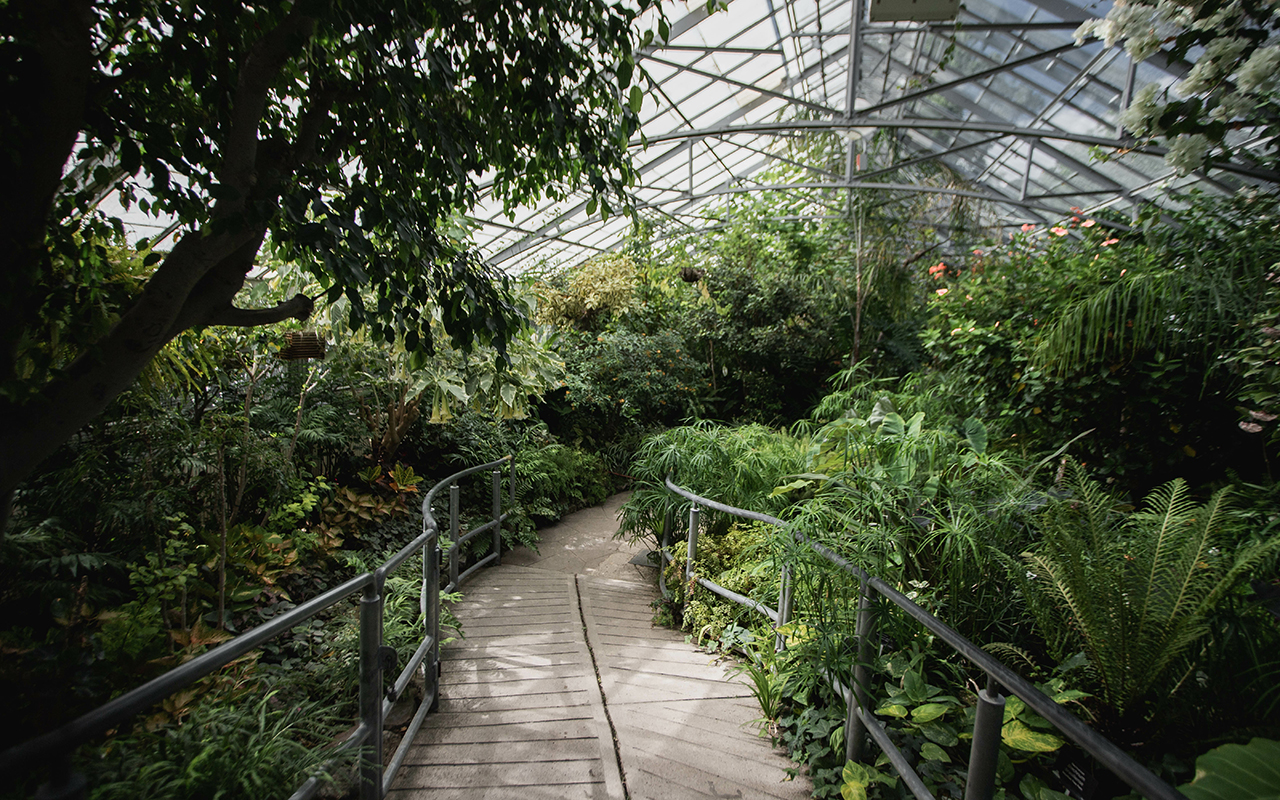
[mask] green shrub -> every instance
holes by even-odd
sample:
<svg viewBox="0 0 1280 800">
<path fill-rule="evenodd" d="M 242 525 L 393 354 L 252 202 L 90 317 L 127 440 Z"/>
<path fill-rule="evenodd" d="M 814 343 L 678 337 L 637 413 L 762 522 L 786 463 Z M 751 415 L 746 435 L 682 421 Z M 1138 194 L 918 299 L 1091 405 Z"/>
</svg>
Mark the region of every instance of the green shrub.
<svg viewBox="0 0 1280 800">
<path fill-rule="evenodd" d="M 323 779 L 332 780 L 333 767 L 321 769 L 334 753 L 321 747 L 341 728 L 319 702 L 282 706 L 271 692 L 254 704 L 209 704 L 196 709 L 185 722 L 170 724 L 112 740 L 93 761 L 86 764 L 93 800 L 159 800 L 163 798 L 209 800 L 216 798 L 258 800 L 289 797 L 297 787 L 318 770 Z"/>
</svg>

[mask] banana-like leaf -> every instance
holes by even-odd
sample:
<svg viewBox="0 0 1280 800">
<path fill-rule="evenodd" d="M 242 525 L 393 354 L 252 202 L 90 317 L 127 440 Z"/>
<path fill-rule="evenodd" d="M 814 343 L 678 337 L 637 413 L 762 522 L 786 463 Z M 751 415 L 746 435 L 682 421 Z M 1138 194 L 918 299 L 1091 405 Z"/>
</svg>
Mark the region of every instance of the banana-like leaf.
<svg viewBox="0 0 1280 800">
<path fill-rule="evenodd" d="M 1190 783 L 1182 786 L 1178 789 L 1191 800 L 1277 800 L 1280 796 L 1280 742 L 1256 737 L 1248 745 L 1228 744 L 1209 751 L 1196 759 L 1196 778 Z"/>
</svg>

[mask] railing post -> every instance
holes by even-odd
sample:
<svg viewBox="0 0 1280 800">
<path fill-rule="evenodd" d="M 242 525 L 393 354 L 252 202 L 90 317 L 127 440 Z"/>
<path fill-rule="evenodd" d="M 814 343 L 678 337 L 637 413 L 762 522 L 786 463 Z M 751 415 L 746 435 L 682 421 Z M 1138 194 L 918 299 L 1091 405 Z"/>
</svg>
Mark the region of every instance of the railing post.
<svg viewBox="0 0 1280 800">
<path fill-rule="evenodd" d="M 1005 697 L 1000 693 L 999 684 L 988 675 L 988 685 L 978 693 L 978 698 L 967 780 L 965 790 L 965 800 L 990 800 L 993 794 L 1000 745 L 1005 703 Z"/>
<path fill-rule="evenodd" d="M 501 513 L 502 491 L 501 483 L 502 473 L 500 468 L 495 468 L 492 472 L 492 514 L 494 525 L 492 550 L 496 555 L 495 565 L 501 565 L 502 536 Z"/>
<path fill-rule="evenodd" d="M 660 544 L 659 545 L 660 549 L 666 549 L 670 544 L 671 533 L 674 529 L 675 521 L 675 506 L 668 500 L 665 510 Z M 659 566 L 661 567 L 665 566 L 664 561 L 660 555 Z"/>
<path fill-rule="evenodd" d="M 687 552 L 685 576 L 687 584 L 694 580 L 694 562 L 697 556 L 697 544 L 700 515 L 700 510 L 697 504 L 691 504 L 687 540 Z"/>
<path fill-rule="evenodd" d="M 779 616 L 776 628 L 781 628 L 790 622 L 792 607 L 792 570 L 790 565 L 784 564 L 780 572 Z M 775 634 L 775 652 L 782 652 L 785 648 L 786 636 L 780 632 Z"/>
<path fill-rule="evenodd" d="M 511 454 L 510 458 L 509 477 L 509 512 L 513 512 L 516 506 L 517 499 L 516 494 L 516 464 L 515 455 Z"/>
<path fill-rule="evenodd" d="M 451 543 L 449 551 L 449 572 L 450 584 L 456 591 L 459 580 L 459 566 L 460 556 L 459 547 L 460 525 L 460 487 L 455 483 L 449 486 L 450 496 L 450 531 Z"/>
<path fill-rule="evenodd" d="M 854 671 L 853 685 L 851 689 L 852 702 L 848 703 L 845 728 L 846 738 L 846 760 L 859 761 L 865 736 L 865 727 L 856 710 L 867 708 L 867 696 L 865 688 L 868 682 L 867 665 L 870 655 L 869 640 L 872 620 L 867 582 L 865 578 L 860 583 L 858 607 L 855 628 L 855 634 L 857 642 L 857 658 Z"/>
<path fill-rule="evenodd" d="M 360 800 L 381 800 L 383 763 L 382 673 L 380 657 L 382 642 L 382 617 L 383 599 L 378 581 L 371 577 L 364 590 L 360 608 L 360 647 L 359 658 L 360 672 L 359 695 L 360 717 L 367 734 L 360 748 Z"/>
<path fill-rule="evenodd" d="M 442 552 L 439 547 L 439 533 L 437 529 L 436 535 L 424 543 L 424 591 L 428 593 L 425 604 L 425 616 L 426 634 L 432 637 L 432 645 L 424 661 L 424 696 L 433 698 L 431 707 L 433 711 L 439 705 L 440 651 L 440 569 Z"/>
</svg>

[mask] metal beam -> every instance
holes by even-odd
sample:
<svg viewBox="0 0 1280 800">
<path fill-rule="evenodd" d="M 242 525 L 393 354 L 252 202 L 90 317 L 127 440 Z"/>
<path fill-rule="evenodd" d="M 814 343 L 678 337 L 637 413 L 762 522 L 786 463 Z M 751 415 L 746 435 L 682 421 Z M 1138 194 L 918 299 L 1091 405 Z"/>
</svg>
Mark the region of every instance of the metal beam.
<svg viewBox="0 0 1280 800">
<path fill-rule="evenodd" d="M 1162 157 L 1168 148 L 1146 145 L 1137 145 L 1132 141 L 1038 128 L 1030 128 L 998 123 L 916 118 L 906 118 L 889 120 L 859 117 L 852 123 L 852 127 L 961 131 L 984 133 L 995 133 L 1010 136 L 1074 142 L 1092 146 L 1125 150 Z M 653 143 L 711 136 L 727 137 L 741 134 L 764 135 L 779 135 L 800 131 L 840 131 L 851 126 L 847 120 L 795 120 L 788 122 L 770 122 L 750 123 L 742 125 L 658 134 L 648 137 L 648 143 Z M 1280 174 L 1274 171 L 1232 162 L 1215 162 L 1210 167 L 1274 183 L 1280 183 Z M 632 146 L 639 146 L 638 140 Z"/>
</svg>

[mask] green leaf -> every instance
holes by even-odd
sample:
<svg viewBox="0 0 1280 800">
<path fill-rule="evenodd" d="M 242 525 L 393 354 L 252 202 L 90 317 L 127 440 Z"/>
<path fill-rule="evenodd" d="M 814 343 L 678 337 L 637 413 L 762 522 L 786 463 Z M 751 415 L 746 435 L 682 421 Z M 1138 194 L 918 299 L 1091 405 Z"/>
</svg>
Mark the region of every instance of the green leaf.
<svg viewBox="0 0 1280 800">
<path fill-rule="evenodd" d="M 939 720 L 920 725 L 919 730 L 929 740 L 943 746 L 950 747 L 959 743 L 959 736 L 955 728 L 948 724 Z"/>
<path fill-rule="evenodd" d="M 882 397 L 877 399 L 871 415 L 867 420 L 867 425 L 873 432 L 880 426 L 889 414 L 896 414 L 896 410 L 891 400 L 887 397 Z"/>
<path fill-rule="evenodd" d="M 1280 797 L 1280 742 L 1256 737 L 1248 745 L 1230 744 L 1213 749 L 1197 758 L 1195 780 L 1178 788 L 1191 800 L 1275 800 Z"/>
<path fill-rule="evenodd" d="M 889 702 L 884 702 L 874 711 L 878 715 L 899 718 L 905 718 L 909 713 L 906 707 L 900 704 Z"/>
<path fill-rule="evenodd" d="M 842 774 L 841 797 L 845 800 L 867 800 L 867 788 L 871 782 L 866 767 L 856 762 L 850 761 L 845 764 Z"/>
<path fill-rule="evenodd" d="M 784 485 L 774 488 L 768 497 L 774 497 L 786 494 L 793 491 L 807 488 L 813 483 L 808 480 L 798 479 Z"/>
<path fill-rule="evenodd" d="M 1018 720 L 1014 720 L 1004 724 L 1001 733 L 1002 740 L 1008 747 L 1026 752 L 1053 752 L 1060 748 L 1064 743 L 1062 739 L 1054 735 L 1034 731 Z"/>
<path fill-rule="evenodd" d="M 1003 723 L 1007 723 L 1017 718 L 1026 707 L 1024 701 L 1015 696 L 1008 696 L 1005 701 L 1005 705 L 1002 720 Z"/>
<path fill-rule="evenodd" d="M 928 723 L 941 717 L 949 710 L 950 706 L 940 703 L 930 703 L 920 706 L 912 710 L 911 715 L 914 722 L 921 723 Z"/>
<path fill-rule="evenodd" d="M 944 763 L 950 763 L 951 760 L 948 754 L 938 745 L 932 742 L 927 742 L 921 747 L 920 754 L 921 758 L 930 761 L 938 761 Z"/>
<path fill-rule="evenodd" d="M 922 676 L 918 670 L 910 670 L 903 677 L 903 690 L 913 703 L 922 703 L 928 699 L 928 687 Z"/>
<path fill-rule="evenodd" d="M 965 420 L 963 424 L 964 434 L 967 442 L 974 451 L 979 454 L 985 453 L 988 445 L 988 431 L 981 421 L 971 417 Z"/>
<path fill-rule="evenodd" d="M 631 86 L 629 102 L 631 110 L 639 115 L 642 108 L 644 96 L 642 89 L 639 85 Z"/>
<path fill-rule="evenodd" d="M 902 436 L 906 428 L 906 423 L 900 415 L 896 413 L 888 413 L 883 419 L 880 429 L 880 433 L 887 436 Z"/>
</svg>

